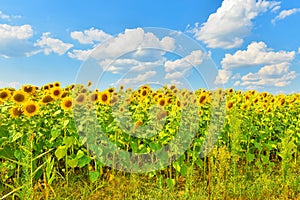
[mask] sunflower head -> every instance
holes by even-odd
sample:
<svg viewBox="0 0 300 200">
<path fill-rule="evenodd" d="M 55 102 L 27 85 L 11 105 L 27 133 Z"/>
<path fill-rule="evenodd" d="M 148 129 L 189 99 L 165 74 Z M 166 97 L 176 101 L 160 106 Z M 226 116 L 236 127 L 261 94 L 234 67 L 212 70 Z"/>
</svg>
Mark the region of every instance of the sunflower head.
<svg viewBox="0 0 300 200">
<path fill-rule="evenodd" d="M 24 103 L 27 99 L 27 93 L 23 92 L 25 91 L 20 90 L 18 91 L 17 91 L 13 93 L 13 97 L 12 98 L 15 103 L 20 104 Z"/>
<path fill-rule="evenodd" d="M 229 110 L 233 107 L 233 102 L 232 101 L 228 101 L 226 104 L 226 109 Z"/>
<path fill-rule="evenodd" d="M 43 97 L 41 101 L 42 104 L 45 105 L 48 103 L 52 102 L 54 99 L 49 95 L 47 95 Z"/>
<path fill-rule="evenodd" d="M 9 111 L 12 118 L 17 118 L 24 112 L 18 107 L 14 107 L 9 110 L 11 111 Z"/>
<path fill-rule="evenodd" d="M 206 102 L 207 98 L 206 93 L 202 93 L 204 94 L 201 94 L 198 101 L 199 105 L 204 105 Z"/>
<path fill-rule="evenodd" d="M 25 103 L 23 107 L 24 115 L 29 116 L 27 117 L 31 117 L 37 114 L 38 114 L 39 108 L 38 104 L 36 102 L 32 101 L 29 101 Z"/>
<path fill-rule="evenodd" d="M 158 104 L 163 107 L 167 104 L 167 102 L 165 98 L 161 98 L 159 99 L 158 100 Z"/>
<path fill-rule="evenodd" d="M 88 81 L 87 86 L 88 87 L 92 86 L 92 81 Z"/>
<path fill-rule="evenodd" d="M 169 112 L 168 111 L 160 110 L 162 111 L 158 112 L 157 116 L 157 120 L 160 120 L 168 116 Z"/>
<path fill-rule="evenodd" d="M 54 87 L 60 87 L 61 86 L 60 82 L 55 82 L 53 83 Z"/>
<path fill-rule="evenodd" d="M 61 106 L 63 110 L 71 110 L 73 106 L 73 101 L 71 97 L 66 97 L 66 99 L 65 97 L 61 103 Z"/>
<path fill-rule="evenodd" d="M 84 93 L 82 93 L 78 95 L 75 100 L 75 103 L 81 105 L 85 103 L 86 101 L 86 97 Z"/>
<path fill-rule="evenodd" d="M 100 95 L 99 100 L 101 104 L 108 104 L 110 101 L 110 92 L 108 91 L 104 91 L 100 93 Z"/>
<path fill-rule="evenodd" d="M 51 97 L 54 99 L 59 99 L 61 97 L 62 93 L 63 93 L 61 88 L 59 87 L 53 87 L 51 90 Z"/>
<path fill-rule="evenodd" d="M 23 85 L 22 88 L 23 91 L 30 94 L 35 92 L 36 91 L 36 87 L 31 85 Z"/>
<path fill-rule="evenodd" d="M 44 91 L 45 90 L 49 90 L 50 88 L 48 84 L 46 85 L 45 85 L 42 87 Z"/>
<path fill-rule="evenodd" d="M 91 93 L 89 97 L 89 101 L 94 103 L 98 101 L 99 97 L 98 93 L 96 92 L 92 93 Z"/>
<path fill-rule="evenodd" d="M 117 95 L 113 95 L 110 101 L 110 104 L 113 105 L 115 104 L 119 101 L 119 97 Z"/>
<path fill-rule="evenodd" d="M 11 92 L 9 90 L 5 89 L 3 90 L 1 90 L 0 93 L 0 100 L 5 101 L 7 101 L 11 96 Z"/>
</svg>

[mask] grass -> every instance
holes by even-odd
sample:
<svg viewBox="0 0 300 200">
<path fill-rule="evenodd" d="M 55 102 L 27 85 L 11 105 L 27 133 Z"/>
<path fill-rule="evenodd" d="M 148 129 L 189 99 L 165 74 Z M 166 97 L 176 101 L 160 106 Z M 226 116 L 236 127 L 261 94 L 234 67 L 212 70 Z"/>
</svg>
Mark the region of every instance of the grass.
<svg viewBox="0 0 300 200">
<path fill-rule="evenodd" d="M 187 191 L 186 186 L 186 180 L 181 179 L 177 185 L 172 189 L 166 186 L 160 187 L 156 184 L 155 178 L 150 179 L 142 175 L 132 174 L 128 176 L 121 173 L 117 173 L 112 180 L 110 177 L 104 177 L 95 183 L 91 183 L 86 176 L 77 175 L 70 177 L 68 186 L 63 180 L 54 183 L 52 187 L 54 192 L 49 192 L 48 199 L 92 199 L 164 199 L 193 199 L 197 200 L 202 199 L 300 199 L 300 190 L 299 186 L 300 180 L 300 176 L 295 176 L 293 179 L 294 184 L 292 184 L 286 188 L 279 175 L 268 175 L 264 174 L 253 179 L 247 179 L 241 174 L 235 184 L 230 179 L 230 178 L 221 183 L 216 180 L 220 177 L 215 177 L 210 186 L 211 188 L 210 194 L 208 194 L 208 189 L 207 180 L 201 180 L 201 175 L 195 172 L 192 179 L 190 181 L 192 182 L 191 186 Z M 35 185 L 33 191 L 34 199 L 45 199 L 45 190 L 43 185 L 40 183 Z M 223 186 L 226 188 L 219 189 Z"/>
</svg>

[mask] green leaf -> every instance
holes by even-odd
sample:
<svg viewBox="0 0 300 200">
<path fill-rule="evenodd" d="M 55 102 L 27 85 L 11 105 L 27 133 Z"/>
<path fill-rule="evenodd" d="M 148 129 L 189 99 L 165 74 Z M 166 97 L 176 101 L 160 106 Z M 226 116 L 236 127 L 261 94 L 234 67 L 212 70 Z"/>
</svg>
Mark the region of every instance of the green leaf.
<svg viewBox="0 0 300 200">
<path fill-rule="evenodd" d="M 51 132 L 52 139 L 51 137 L 50 142 L 54 141 L 61 133 L 61 130 L 57 129 L 52 129 Z"/>
<path fill-rule="evenodd" d="M 167 177 L 166 182 L 169 188 L 173 189 L 174 188 L 176 181 L 175 183 L 175 179 L 168 178 Z"/>
<path fill-rule="evenodd" d="M 181 169 L 180 171 L 181 175 L 186 176 L 188 171 L 188 166 L 187 165 L 183 165 L 182 164 Z"/>
<path fill-rule="evenodd" d="M 252 154 L 248 152 L 246 152 L 246 158 L 248 162 L 252 162 L 253 161 L 255 157 L 254 154 Z"/>
<path fill-rule="evenodd" d="M 87 156 L 85 154 L 84 156 L 78 159 L 78 167 L 81 168 L 88 164 L 88 162 L 89 164 L 91 160 L 92 159 Z"/>
<path fill-rule="evenodd" d="M 63 142 L 63 144 L 65 144 L 67 148 L 71 147 L 72 146 L 74 142 L 74 138 L 72 137 L 64 137 Z"/>
<path fill-rule="evenodd" d="M 61 113 L 63 111 L 60 110 L 58 110 L 52 115 L 55 116 Z"/>
<path fill-rule="evenodd" d="M 15 158 L 19 159 L 17 160 L 22 160 L 23 156 L 24 158 L 24 153 L 19 149 L 15 150 L 14 153 Z"/>
<path fill-rule="evenodd" d="M 180 172 L 181 171 L 181 167 L 179 163 L 177 162 L 175 162 L 172 164 L 174 168 L 177 172 Z"/>
<path fill-rule="evenodd" d="M 78 161 L 78 159 L 76 158 L 72 159 L 68 159 L 67 164 L 72 168 L 73 168 L 77 167 Z"/>
<path fill-rule="evenodd" d="M 63 128 L 66 128 L 70 121 L 69 120 L 65 120 L 63 126 Z"/>
<path fill-rule="evenodd" d="M 66 146 L 59 146 L 55 152 L 55 155 L 58 159 L 59 160 L 65 156 L 67 152 L 67 150 Z"/>
<path fill-rule="evenodd" d="M 21 132 L 14 132 L 11 138 L 11 142 L 15 142 L 15 141 L 23 136 L 23 133 Z"/>
<path fill-rule="evenodd" d="M 92 171 L 89 171 L 89 177 L 92 183 L 94 182 L 99 178 L 100 174 L 99 172 L 95 171 L 96 172 Z"/>
<path fill-rule="evenodd" d="M 82 150 L 78 150 L 77 154 L 76 155 L 77 160 L 78 159 L 84 156 L 84 152 Z"/>
</svg>

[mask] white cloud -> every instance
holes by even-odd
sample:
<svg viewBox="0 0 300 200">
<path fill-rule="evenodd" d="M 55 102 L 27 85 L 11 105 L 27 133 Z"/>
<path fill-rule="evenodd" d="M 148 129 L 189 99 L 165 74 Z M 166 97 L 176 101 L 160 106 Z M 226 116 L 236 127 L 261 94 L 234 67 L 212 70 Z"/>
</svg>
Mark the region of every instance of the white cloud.
<svg viewBox="0 0 300 200">
<path fill-rule="evenodd" d="M 260 14 L 267 11 L 280 4 L 280 2 L 259 0 L 224 0 L 221 5 L 216 12 L 210 15 L 207 21 L 201 25 L 201 28 L 197 23 L 195 28 L 191 31 L 195 33 L 196 39 L 203 41 L 210 48 L 224 48 L 226 49 L 238 47 L 243 43 L 243 38 L 248 35 L 251 31 L 253 26 L 252 21 L 254 19 Z"/>
<path fill-rule="evenodd" d="M 170 73 L 166 73 L 165 78 L 168 79 L 176 79 L 183 78 L 181 77 L 185 74 L 184 73 L 176 71 L 177 72 Z"/>
<path fill-rule="evenodd" d="M 0 88 L 13 88 L 17 89 L 21 87 L 23 85 L 21 83 L 17 82 L 8 82 L 0 81 Z"/>
<path fill-rule="evenodd" d="M 277 21 L 285 19 L 285 18 L 298 12 L 300 12 L 300 8 L 294 8 L 292 9 L 287 10 L 283 10 L 279 13 L 280 14 L 276 16 L 272 21 L 272 22 L 274 25 Z"/>
<path fill-rule="evenodd" d="M 241 82 L 240 81 L 236 81 L 234 84 L 234 86 L 239 86 Z"/>
<path fill-rule="evenodd" d="M 76 59 L 82 61 L 87 60 L 91 53 L 92 53 L 93 49 L 83 50 L 78 50 L 76 49 L 71 52 L 69 52 L 67 53 L 70 58 Z"/>
<path fill-rule="evenodd" d="M 165 62 L 165 58 L 152 62 L 145 62 L 130 58 L 126 58 L 122 59 L 118 59 L 114 60 L 110 59 L 106 59 L 103 61 L 99 62 L 99 66 L 101 66 L 105 71 L 109 71 L 115 74 L 121 74 L 129 71 L 131 72 L 135 72 L 148 71 L 153 68 L 161 66 L 163 66 L 164 62 Z"/>
<path fill-rule="evenodd" d="M 133 56 L 140 57 L 145 57 L 148 55 L 153 57 L 154 51 L 149 51 L 149 49 L 155 49 L 161 51 L 156 51 L 157 55 L 154 59 L 160 58 L 166 51 L 173 51 L 175 47 L 175 40 L 171 37 L 166 36 L 160 40 L 157 36 L 150 32 L 146 32 L 141 28 L 134 29 L 126 29 L 124 33 L 122 33 L 102 44 L 92 49 L 86 50 L 74 50 L 68 54 L 73 58 L 82 58 L 88 54 L 84 51 L 92 52 L 91 57 L 98 59 L 115 59 L 115 58 L 130 52 L 133 52 Z"/>
<path fill-rule="evenodd" d="M 259 87 L 266 86 L 270 86 L 281 87 L 289 85 L 296 77 L 297 76 L 295 71 L 289 71 L 289 67 L 290 63 L 285 62 L 283 63 L 271 65 L 267 65 L 261 68 L 258 72 L 254 73 L 249 73 L 245 75 L 241 78 L 242 83 L 239 85 L 244 86 L 261 86 Z"/>
<path fill-rule="evenodd" d="M 39 40 L 33 45 L 40 47 L 44 53 L 44 54 L 48 55 L 53 52 L 53 53 L 57 53 L 58 55 L 62 55 L 71 48 L 73 47 L 73 44 L 65 43 L 58 39 L 50 37 L 50 32 L 46 32 L 45 34 L 44 32 L 40 40 Z"/>
<path fill-rule="evenodd" d="M 186 70 L 192 68 L 193 66 L 197 66 L 201 64 L 206 57 L 207 59 L 208 55 L 206 53 L 200 50 L 195 50 L 197 51 L 193 51 L 188 55 L 187 56 L 180 59 L 178 59 L 174 61 L 166 61 L 165 64 L 165 70 L 166 72 L 170 72 L 174 70 Z"/>
<path fill-rule="evenodd" d="M 267 49 L 267 45 L 263 42 L 252 42 L 252 43 L 248 45 L 247 50 L 239 50 L 232 55 L 230 54 L 226 54 L 224 58 L 223 58 L 221 62 L 223 70 L 224 69 L 236 68 L 243 67 L 251 66 L 266 65 L 272 65 L 281 63 L 285 62 L 289 62 L 294 59 L 295 55 L 295 51 L 288 52 L 284 51 L 281 51 L 275 52 L 268 48 Z"/>
<path fill-rule="evenodd" d="M 218 70 L 218 74 L 215 80 L 215 84 L 220 85 L 218 84 L 223 84 L 227 83 L 230 78 L 231 78 L 232 74 L 232 72 L 227 70 L 221 69 L 222 70 Z"/>
<path fill-rule="evenodd" d="M 0 24 L 0 56 L 5 58 L 29 56 L 35 54 L 35 49 L 32 45 L 28 40 L 28 39 L 32 37 L 33 33 L 32 27 L 28 24 L 19 26 L 14 26 L 6 24 Z"/>
<path fill-rule="evenodd" d="M 0 19 L 9 20 L 10 19 L 9 15 L 4 14 L 1 10 L 0 13 Z"/>
<path fill-rule="evenodd" d="M 16 39 L 20 40 L 27 39 L 31 37 L 32 37 L 33 33 L 32 27 L 29 25 L 28 24 L 20 26 L 13 26 L 6 24 L 0 24 L 0 40 L 7 40 L 12 39 L 12 40 Z"/>
<path fill-rule="evenodd" d="M 77 40 L 82 44 L 95 44 L 95 42 L 102 42 L 108 39 L 112 38 L 112 36 L 106 33 L 102 30 L 96 29 L 92 27 L 88 30 L 81 31 L 77 31 L 71 32 L 71 37 L 76 40 Z"/>
<path fill-rule="evenodd" d="M 274 13 L 278 11 L 281 7 L 282 6 L 278 5 L 274 7 L 271 11 L 271 12 L 275 12 Z"/>
<path fill-rule="evenodd" d="M 147 72 L 143 73 L 145 74 L 140 74 L 133 78 L 124 78 L 119 80 L 117 84 L 132 85 L 141 84 L 148 80 L 150 78 L 156 75 L 158 73 L 155 71 L 149 71 Z"/>
</svg>

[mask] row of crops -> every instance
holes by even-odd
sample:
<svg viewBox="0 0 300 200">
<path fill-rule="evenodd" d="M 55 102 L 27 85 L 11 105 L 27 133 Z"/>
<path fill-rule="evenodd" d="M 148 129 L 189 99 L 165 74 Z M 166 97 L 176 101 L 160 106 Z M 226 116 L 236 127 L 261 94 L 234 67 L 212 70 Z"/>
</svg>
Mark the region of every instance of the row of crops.
<svg viewBox="0 0 300 200">
<path fill-rule="evenodd" d="M 249 179 L 262 174 L 276 173 L 285 180 L 298 173 L 300 144 L 300 122 L 299 118 L 300 104 L 300 94 L 283 95 L 275 95 L 265 92 L 260 93 L 254 90 L 243 92 L 231 89 L 210 91 L 203 89 L 192 91 L 177 88 L 174 84 L 154 90 L 146 84 L 135 90 L 122 86 L 118 88 L 109 88 L 102 91 L 90 89 L 92 82 L 85 85 L 70 85 L 63 88 L 58 81 L 41 87 L 25 85 L 20 89 L 6 88 L 0 89 L 0 188 L 5 196 L 13 195 L 26 196 L 33 195 L 28 191 L 38 182 L 42 181 L 45 187 L 51 188 L 52 183 L 62 180 L 68 183 L 69 177 L 79 173 L 85 174 L 90 182 L 94 182 L 112 173 L 116 169 L 129 176 L 131 172 L 137 172 L 155 180 L 161 185 L 174 188 L 181 178 L 186 180 L 195 170 L 200 173 L 199 180 L 208 180 L 208 184 L 225 181 L 221 179 L 214 179 L 211 173 L 219 173 L 222 177 L 229 176 L 231 170 L 234 174 L 245 173 Z M 169 146 L 170 151 L 160 151 L 174 141 L 179 145 Z M 152 155 L 149 157 L 133 157 L 133 155 Z M 118 157 L 116 147 L 124 153 Z M 210 144 L 206 138 L 211 138 Z M 110 147 L 112 142 L 115 146 Z"/>
</svg>

